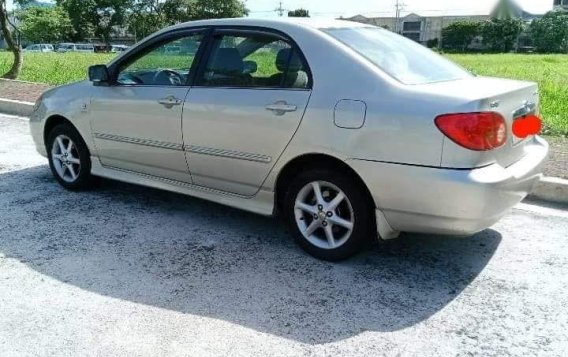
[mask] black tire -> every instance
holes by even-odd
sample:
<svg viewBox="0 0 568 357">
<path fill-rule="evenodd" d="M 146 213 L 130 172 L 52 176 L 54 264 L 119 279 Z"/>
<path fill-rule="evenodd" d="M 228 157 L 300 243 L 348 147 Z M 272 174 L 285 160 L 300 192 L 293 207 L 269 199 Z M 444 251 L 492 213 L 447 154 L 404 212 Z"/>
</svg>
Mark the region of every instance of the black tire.
<svg viewBox="0 0 568 357">
<path fill-rule="evenodd" d="M 87 189 L 91 187 L 93 182 L 91 174 L 91 163 L 89 150 L 81 136 L 73 126 L 67 123 L 63 123 L 56 126 L 50 131 L 47 137 L 46 148 L 47 149 L 49 165 L 52 173 L 60 185 L 66 189 L 75 191 Z M 66 180 L 57 172 L 53 151 L 53 146 L 58 137 L 62 136 L 62 135 L 72 140 L 74 144 L 73 154 L 77 156 L 80 162 L 80 167 L 76 175 L 76 179 L 73 181 Z"/>
<path fill-rule="evenodd" d="M 370 246 L 370 244 L 377 235 L 374 210 L 367 192 L 357 180 L 341 172 L 337 172 L 327 169 L 315 169 L 302 173 L 292 180 L 287 190 L 283 206 L 286 219 L 295 237 L 296 242 L 308 253 L 318 259 L 335 262 L 347 259 L 357 254 Z M 353 217 L 353 229 L 347 241 L 337 248 L 323 248 L 314 244 L 304 236 L 297 222 L 295 204 L 297 199 L 304 189 L 313 182 L 320 182 L 332 184 L 342 191 L 347 198 L 348 203 L 352 209 L 348 215 Z M 301 222 L 311 217 L 300 217 Z M 317 233 L 323 236 L 324 231 Z M 320 230 L 325 230 L 322 226 Z M 322 216 L 320 219 L 325 220 Z"/>
</svg>

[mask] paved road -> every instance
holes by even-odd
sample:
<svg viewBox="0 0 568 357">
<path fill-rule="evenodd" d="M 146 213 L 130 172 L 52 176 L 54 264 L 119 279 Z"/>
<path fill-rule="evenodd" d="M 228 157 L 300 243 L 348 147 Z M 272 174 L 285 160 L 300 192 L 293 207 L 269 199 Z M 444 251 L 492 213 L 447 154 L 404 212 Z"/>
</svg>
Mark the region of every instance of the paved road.
<svg viewBox="0 0 568 357">
<path fill-rule="evenodd" d="M 98 189 L 83 193 L 67 192 L 54 183 L 44 159 L 35 154 L 24 120 L 0 117 L 0 356 L 46 356 L 115 355 L 142 356 L 175 355 L 269 356 L 356 355 L 368 356 L 533 355 L 566 356 L 568 352 L 568 210 L 522 204 L 496 226 L 469 239 L 406 235 L 344 264 L 329 264 L 312 259 L 298 250 L 280 222 L 195 199 L 120 183 L 104 182 Z"/>
</svg>

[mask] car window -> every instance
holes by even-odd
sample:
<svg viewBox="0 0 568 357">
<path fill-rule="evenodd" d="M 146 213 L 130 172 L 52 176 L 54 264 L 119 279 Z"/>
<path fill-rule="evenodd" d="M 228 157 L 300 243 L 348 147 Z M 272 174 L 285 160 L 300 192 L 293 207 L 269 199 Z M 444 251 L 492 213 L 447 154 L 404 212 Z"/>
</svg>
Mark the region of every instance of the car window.
<svg viewBox="0 0 568 357">
<path fill-rule="evenodd" d="M 207 62 L 205 70 L 198 84 L 206 86 L 239 87 L 290 88 L 309 88 L 309 78 L 306 68 L 298 52 L 287 42 L 278 37 L 265 34 L 238 35 L 220 35 L 214 36 L 213 48 Z"/>
<path fill-rule="evenodd" d="M 117 80 L 118 84 L 129 85 L 149 85 L 172 86 L 181 86 L 186 85 L 188 78 L 194 59 L 203 39 L 203 34 L 195 34 L 170 40 L 153 47 L 149 50 L 131 60 L 126 64 L 121 66 Z"/>
<path fill-rule="evenodd" d="M 448 60 L 419 44 L 413 41 L 386 30 L 375 27 L 362 27 L 358 28 L 337 28 L 321 29 L 325 32 L 360 54 L 389 75 L 404 84 L 412 85 L 454 80 L 472 77 L 470 73 Z"/>
</svg>

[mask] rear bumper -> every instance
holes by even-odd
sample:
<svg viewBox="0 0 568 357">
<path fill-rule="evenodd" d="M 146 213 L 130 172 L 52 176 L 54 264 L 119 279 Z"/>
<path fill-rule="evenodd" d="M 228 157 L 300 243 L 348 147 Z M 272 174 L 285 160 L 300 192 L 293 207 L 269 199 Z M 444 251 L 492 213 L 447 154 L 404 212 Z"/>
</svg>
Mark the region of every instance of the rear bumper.
<svg viewBox="0 0 568 357">
<path fill-rule="evenodd" d="M 398 231 L 458 235 L 470 235 L 490 227 L 506 214 L 509 210 L 527 196 L 542 176 L 543 165 L 548 155 L 549 148 L 547 142 L 537 136 L 532 144 L 526 146 L 526 154 L 523 159 L 506 168 L 496 164 L 481 168 L 469 170 L 458 170 L 402 165 L 350 159 L 349 164 L 359 173 L 370 189 L 377 207 L 393 230 Z"/>
</svg>

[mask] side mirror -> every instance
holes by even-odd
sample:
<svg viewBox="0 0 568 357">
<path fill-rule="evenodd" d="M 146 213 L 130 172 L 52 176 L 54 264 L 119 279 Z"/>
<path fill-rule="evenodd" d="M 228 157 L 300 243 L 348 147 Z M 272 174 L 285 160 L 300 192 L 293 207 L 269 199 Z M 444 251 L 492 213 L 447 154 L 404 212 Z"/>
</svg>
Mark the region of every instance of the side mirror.
<svg viewBox="0 0 568 357">
<path fill-rule="evenodd" d="M 258 70 L 258 66 L 256 62 L 254 61 L 244 61 L 244 71 L 243 69 L 244 74 L 253 74 L 257 72 Z"/>
<path fill-rule="evenodd" d="M 109 73 L 108 69 L 106 65 L 96 65 L 89 67 L 88 73 L 90 81 L 96 84 L 108 83 L 110 79 Z"/>
</svg>

